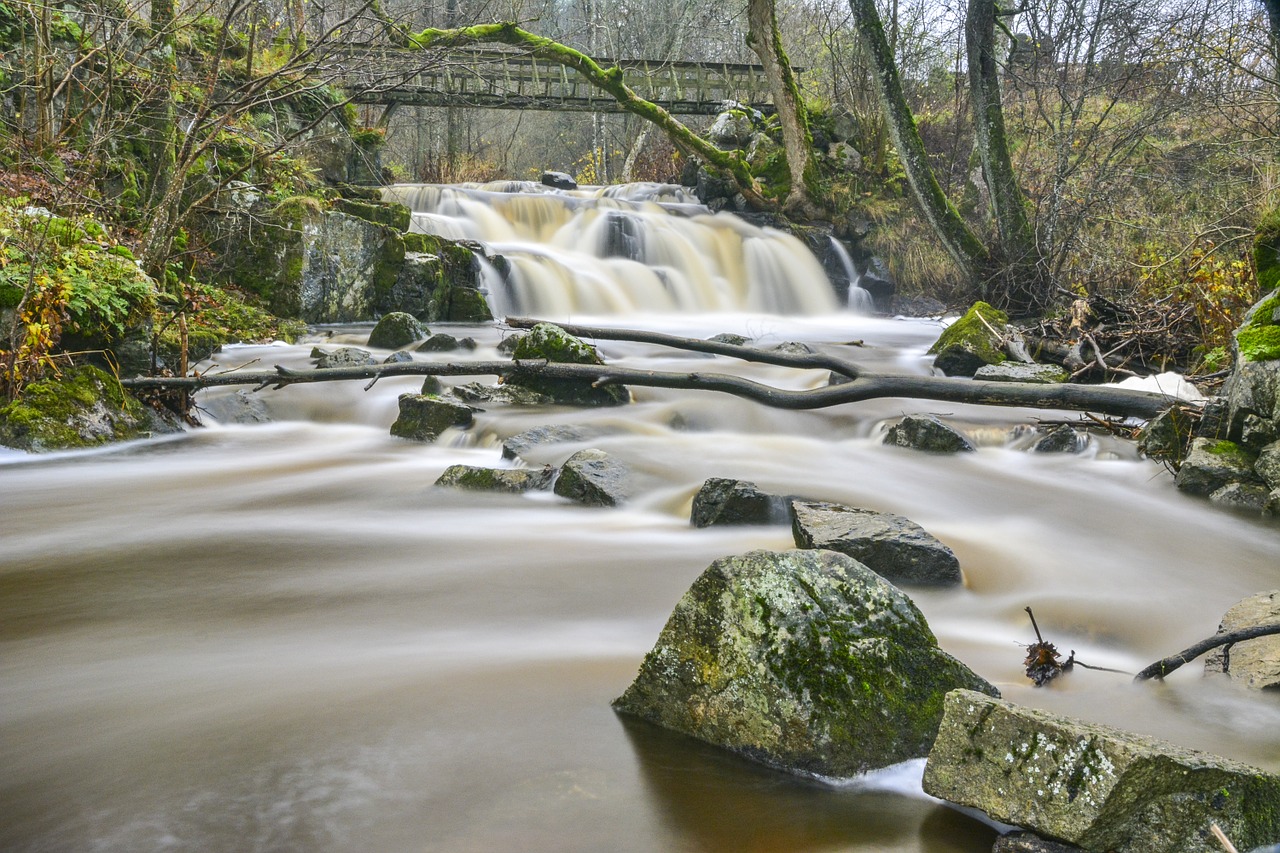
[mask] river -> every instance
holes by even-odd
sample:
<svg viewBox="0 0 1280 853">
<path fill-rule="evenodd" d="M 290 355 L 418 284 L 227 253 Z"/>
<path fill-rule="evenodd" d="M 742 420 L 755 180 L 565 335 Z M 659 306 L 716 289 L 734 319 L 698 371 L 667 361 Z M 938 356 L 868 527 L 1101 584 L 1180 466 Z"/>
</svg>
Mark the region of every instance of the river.
<svg viewBox="0 0 1280 853">
<path fill-rule="evenodd" d="M 1226 689 L 1188 666 L 1164 683 L 1134 686 L 1126 676 L 1079 670 L 1040 690 L 1022 676 L 1023 646 L 1035 639 L 1023 608 L 1031 605 L 1047 638 L 1091 664 L 1133 671 L 1212 633 L 1223 611 L 1242 597 L 1277 586 L 1280 540 L 1275 527 L 1178 495 L 1165 471 L 1118 440 L 1095 436 L 1082 454 L 1030 454 L 1025 427 L 1045 414 L 890 399 L 809 412 L 780 412 L 714 393 L 635 388 L 632 406 L 588 411 L 487 406 L 473 427 L 425 445 L 389 436 L 398 396 L 421 382 L 402 378 L 260 392 L 262 424 L 232 422 L 93 452 L 0 456 L 0 849 L 7 851 L 919 851 L 989 851 L 995 831 L 920 792 L 921 761 L 839 784 L 794 778 L 611 712 L 680 595 L 714 558 L 754 549 L 792 547 L 788 527 L 692 529 L 688 521 L 691 496 L 708 476 L 746 478 L 767 489 L 907 515 L 956 550 L 966 577 L 961 590 L 909 589 L 943 645 L 1015 701 L 1133 729 L 1280 771 L 1280 708 L 1274 696 Z M 742 297 L 737 304 L 570 313 L 575 322 L 657 329 L 683 335 L 744 334 L 762 345 L 801 339 L 888 372 L 927 373 L 937 322 L 866 317 L 792 293 L 786 315 Z M 623 509 L 583 509 L 549 495 L 497 496 L 432 488 L 449 464 L 502 465 L 500 439 L 549 422 L 599 426 L 600 438 L 531 450 L 529 465 L 556 464 L 581 447 L 598 446 L 634 466 L 644 487 Z M 976 454 L 938 458 L 881 445 L 885 425 L 911 412 L 939 412 L 970 429 L 982 445 Z M 367 326 L 318 329 L 310 342 L 226 348 L 218 363 L 308 366 L 310 345 L 364 344 Z M 630 367 L 705 371 L 709 359 L 647 345 L 601 342 L 606 359 Z M 721 368 L 794 389 L 824 384 L 824 373 L 727 362 Z M 446 329 L 478 340 L 477 358 L 493 357 L 504 331 L 493 325 Z M 546 305 L 511 291 L 499 296 L 530 312 Z M 224 388 L 199 398 L 214 411 L 236 392 Z"/>
</svg>

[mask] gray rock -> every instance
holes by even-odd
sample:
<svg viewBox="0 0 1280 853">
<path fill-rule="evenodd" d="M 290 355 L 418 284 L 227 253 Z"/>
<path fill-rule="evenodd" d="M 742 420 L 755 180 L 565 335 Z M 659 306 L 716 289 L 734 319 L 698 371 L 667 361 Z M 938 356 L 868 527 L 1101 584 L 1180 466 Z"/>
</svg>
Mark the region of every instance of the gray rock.
<svg viewBox="0 0 1280 853">
<path fill-rule="evenodd" d="M 531 450 L 537 447 L 566 442 L 586 442 L 610 433 L 609 429 L 572 425 L 547 425 L 530 429 L 504 440 L 502 447 L 502 456 L 507 459 L 516 459 L 524 456 Z"/>
<path fill-rule="evenodd" d="M 1069 375 L 1066 370 L 1057 365 L 1033 364 L 1007 361 L 996 365 L 988 364 L 978 368 L 974 375 L 975 380 L 1030 383 L 1037 384 L 1055 384 L 1067 381 Z"/>
<path fill-rule="evenodd" d="M 1143 427 L 1139 435 L 1139 448 L 1147 457 L 1179 465 L 1188 453 L 1191 441 L 1194 436 L 1195 426 L 1194 418 L 1181 407 L 1175 406 L 1163 412 L 1152 419 Z"/>
<path fill-rule="evenodd" d="M 377 363 L 368 351 L 353 347 L 342 347 L 335 350 L 328 351 L 313 349 L 311 357 L 316 358 L 316 369 L 327 369 L 347 367 L 373 365 Z"/>
<path fill-rule="evenodd" d="M 1269 490 L 1263 485 L 1233 482 L 1225 485 L 1211 493 L 1208 497 L 1211 502 L 1227 508 L 1255 512 L 1262 512 L 1266 507 L 1269 496 Z"/>
<path fill-rule="evenodd" d="M 1083 853 L 1081 848 L 1074 846 L 1044 839 L 1032 833 L 1023 831 L 1014 831 L 1001 836 L 996 841 L 992 849 L 992 853 Z"/>
<path fill-rule="evenodd" d="M 455 386 L 450 389 L 450 394 L 456 398 L 468 403 L 498 403 L 516 405 L 542 405 L 551 402 L 545 396 L 525 388 L 507 383 L 500 385 L 486 385 L 476 381 Z"/>
<path fill-rule="evenodd" d="M 997 695 L 997 690 L 940 649 L 922 614 L 902 592 L 856 561 L 831 551 L 753 552 L 712 562 L 680 600 L 634 682 L 613 705 L 618 710 L 726 748 L 750 758 L 791 772 L 846 777 L 923 755 L 933 741 L 941 715 L 943 695 L 952 686 L 967 686 Z"/>
<path fill-rule="evenodd" d="M 806 355 L 813 354 L 817 351 L 810 345 L 804 342 L 788 341 L 777 344 L 766 351 L 787 355 Z"/>
<path fill-rule="evenodd" d="M 1264 517 L 1280 517 L 1280 488 L 1274 488 L 1269 494 L 1267 502 L 1263 509 L 1263 513 Z"/>
<path fill-rule="evenodd" d="M 936 453 L 972 452 L 976 450 L 975 446 L 964 434 L 944 424 L 937 417 L 928 416 L 920 417 L 908 416 L 887 431 L 884 444 Z"/>
<path fill-rule="evenodd" d="M 431 332 L 424 328 L 414 316 L 405 312 L 392 312 L 383 316 L 372 329 L 367 346 L 384 349 L 398 349 L 424 337 Z"/>
<path fill-rule="evenodd" d="M 1254 689 L 1280 689 L 1280 635 L 1271 635 L 1236 643 L 1231 647 L 1228 660 L 1221 647 L 1208 654 L 1205 663 L 1205 673 L 1225 674 L 1235 683 Z M 1280 589 L 1255 594 L 1233 605 L 1224 615 L 1217 633 L 1221 634 L 1267 624 L 1280 623 Z"/>
<path fill-rule="evenodd" d="M 1260 482 L 1253 471 L 1255 456 L 1233 442 L 1197 438 L 1192 441 L 1191 449 L 1176 476 L 1175 483 L 1180 490 L 1197 496 L 1207 496 L 1231 482 L 1256 483 Z"/>
<path fill-rule="evenodd" d="M 751 482 L 720 478 L 708 478 L 694 497 L 690 519 L 693 526 L 699 528 L 722 525 L 757 525 L 786 523 L 788 519 L 787 498 L 762 492 Z"/>
<path fill-rule="evenodd" d="M 1081 451 L 1088 442 L 1088 436 L 1077 432 L 1069 426 L 1064 424 L 1055 428 L 1037 440 L 1032 447 L 1032 452 L 1043 453 L 1076 453 Z"/>
<path fill-rule="evenodd" d="M 720 333 L 707 339 L 710 342 L 722 343 L 739 346 L 747 344 L 750 339 L 741 335 L 730 333 Z"/>
<path fill-rule="evenodd" d="M 1266 445 L 1262 448 L 1255 463 L 1254 470 L 1260 479 L 1273 489 L 1280 488 L 1280 439 Z"/>
<path fill-rule="evenodd" d="M 798 548 L 834 550 L 857 560 L 894 584 L 953 585 L 963 581 L 958 560 L 950 549 L 918 525 L 902 516 L 851 507 L 835 503 L 793 500 L 790 505 L 794 540 Z"/>
<path fill-rule="evenodd" d="M 461 347 L 457 338 L 445 333 L 438 333 L 432 335 L 415 349 L 419 352 L 444 352 L 457 350 Z"/>
<path fill-rule="evenodd" d="M 533 490 L 544 490 L 550 488 L 555 472 L 550 466 L 532 469 L 502 469 L 471 466 L 458 464 L 448 467 L 435 482 L 436 486 L 461 488 L 471 490 L 510 493 L 521 493 Z"/>
<path fill-rule="evenodd" d="M 422 388 L 420 393 L 424 395 L 437 396 L 441 394 L 443 390 L 443 385 L 438 376 L 428 375 L 424 377 Z"/>
<path fill-rule="evenodd" d="M 467 406 L 425 395 L 404 394 L 399 397 L 399 416 L 390 429 L 391 434 L 398 437 L 420 441 L 433 441 L 450 427 L 469 427 L 473 422 L 473 410 Z"/>
<path fill-rule="evenodd" d="M 199 409 L 207 413 L 220 423 L 238 423 L 243 424 L 266 423 L 271 421 L 267 408 L 260 394 L 247 389 L 239 389 L 229 394 L 224 394 L 209 398 L 202 398 L 199 403 Z"/>
<path fill-rule="evenodd" d="M 1238 360 L 1226 386 L 1231 435 L 1236 436 L 1243 434 L 1247 418 L 1252 417 L 1250 432 L 1256 447 L 1280 438 L 1280 359 L 1265 361 L 1252 361 Z"/>
<path fill-rule="evenodd" d="M 513 353 L 514 360 L 545 360 L 552 363 L 599 365 L 604 364 L 593 347 L 552 324 L 540 323 L 520 339 Z M 630 402 L 630 393 L 624 386 L 614 385 L 595 386 L 591 380 L 541 378 L 530 375 L 511 378 L 507 383 L 530 389 L 560 404 L 582 406 L 604 406 L 621 405 Z"/>
<path fill-rule="evenodd" d="M 1221 850 L 1209 832 L 1209 822 L 1216 822 L 1242 851 L 1280 839 L 1280 778 L 1250 766 L 1128 732 L 1018 706 L 971 691 L 959 690 L 947 695 L 945 715 L 926 766 L 923 783 L 925 792 L 960 805 L 979 808 L 995 819 L 1091 850 L 1119 853 L 1216 853 Z"/>
<path fill-rule="evenodd" d="M 390 354 L 383 360 L 382 364 L 392 364 L 413 363 L 413 358 L 411 354 L 402 350 L 400 350 Z"/>
<path fill-rule="evenodd" d="M 588 506 L 616 506 L 625 502 L 631 495 L 631 473 L 628 466 L 603 451 L 596 449 L 587 449 L 574 454 L 565 461 L 554 487 L 555 494 Z"/>
<path fill-rule="evenodd" d="M 540 181 L 542 185 L 563 190 L 574 190 L 578 188 L 578 184 L 571 176 L 566 173 L 554 171 L 545 171 L 541 174 Z"/>
<path fill-rule="evenodd" d="M 950 376 L 973 376 L 979 368 L 985 365 L 1002 363 L 1006 358 L 1003 352 L 1004 341 L 1001 336 L 1007 328 L 1008 318 L 1006 314 L 983 302 L 976 302 L 968 312 L 945 329 L 929 351 L 936 356 L 933 366 Z"/>
<path fill-rule="evenodd" d="M 523 333 L 515 333 L 503 337 L 496 346 L 497 353 L 507 355 L 511 355 L 515 350 L 521 338 L 524 336 Z"/>
</svg>

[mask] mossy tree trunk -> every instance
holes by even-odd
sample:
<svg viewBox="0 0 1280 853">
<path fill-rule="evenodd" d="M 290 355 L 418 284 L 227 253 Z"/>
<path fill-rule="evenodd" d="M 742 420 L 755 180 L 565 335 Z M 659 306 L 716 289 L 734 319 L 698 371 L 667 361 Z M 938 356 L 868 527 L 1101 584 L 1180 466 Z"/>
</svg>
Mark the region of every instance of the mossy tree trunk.
<svg viewBox="0 0 1280 853">
<path fill-rule="evenodd" d="M 995 0 L 969 0 L 965 25 L 969 83 L 977 149 L 989 195 L 991 212 L 997 231 L 998 248 L 995 253 L 1000 280 L 983 282 L 984 290 L 1000 289 L 1005 306 L 1017 312 L 1026 312 L 1045 307 L 1050 300 L 1050 285 L 1027 210 L 1027 205 L 1013 168 L 1005 126 L 996 53 L 995 30 L 997 11 Z M 984 292 L 984 298 L 995 294 Z"/>
<path fill-rule="evenodd" d="M 823 208 L 817 200 L 820 194 L 812 151 L 812 135 L 795 76 L 781 42 L 774 0 L 748 0 L 748 43 L 759 58 L 765 71 L 777 110 L 790 177 L 790 190 L 783 206 L 785 210 L 810 218 L 819 218 Z"/>
<path fill-rule="evenodd" d="M 171 239 L 171 222 L 177 202 L 171 198 L 176 161 L 177 128 L 174 92 L 177 74 L 175 44 L 175 0 L 152 0 L 150 8 L 150 64 L 152 75 L 151 88 L 145 106 L 143 137 L 148 168 L 144 181 L 144 238 L 143 259 L 148 273 L 163 283 Z"/>
<path fill-rule="evenodd" d="M 592 85 L 611 95 L 626 110 L 656 125 L 682 153 L 699 158 L 712 170 L 730 179 L 753 207 L 766 209 L 772 206 L 763 196 L 745 161 L 735 153 L 722 151 L 693 132 L 660 106 L 641 98 L 624 83 L 621 68 L 603 68 L 587 55 L 551 39 L 533 34 L 509 21 L 454 29 L 426 29 L 410 38 L 410 46 L 418 48 L 448 48 L 480 43 L 502 43 L 527 50 L 532 56 L 557 63 L 578 72 Z"/>
</svg>

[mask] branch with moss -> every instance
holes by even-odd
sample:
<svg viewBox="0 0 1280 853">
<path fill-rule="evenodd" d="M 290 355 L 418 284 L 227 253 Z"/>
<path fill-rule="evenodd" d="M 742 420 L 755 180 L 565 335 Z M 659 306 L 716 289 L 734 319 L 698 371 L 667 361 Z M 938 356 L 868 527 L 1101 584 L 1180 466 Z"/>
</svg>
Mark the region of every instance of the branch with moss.
<svg viewBox="0 0 1280 853">
<path fill-rule="evenodd" d="M 656 125 L 682 153 L 700 158 L 713 170 L 733 180 L 738 189 L 753 207 L 767 209 L 773 206 L 763 195 L 746 162 L 735 152 L 722 151 L 696 134 L 661 107 L 640 97 L 624 83 L 621 67 L 604 68 L 587 55 L 551 39 L 528 32 L 509 21 L 453 29 L 427 29 L 409 38 L 409 46 L 416 49 L 461 47 L 481 43 L 499 43 L 523 49 L 536 58 L 554 62 L 578 72 L 592 85 L 610 95 L 626 110 Z"/>
</svg>

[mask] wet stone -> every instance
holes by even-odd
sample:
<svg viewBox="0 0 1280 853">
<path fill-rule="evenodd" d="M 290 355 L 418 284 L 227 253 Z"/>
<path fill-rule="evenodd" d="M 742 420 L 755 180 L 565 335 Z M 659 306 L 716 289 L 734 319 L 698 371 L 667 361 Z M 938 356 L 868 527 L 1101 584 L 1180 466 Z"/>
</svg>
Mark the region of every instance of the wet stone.
<svg viewBox="0 0 1280 853">
<path fill-rule="evenodd" d="M 694 497 L 691 513 L 691 524 L 698 528 L 723 525 L 752 525 L 783 524 L 788 522 L 787 498 L 762 492 L 752 482 L 721 478 L 708 478 Z"/>
<path fill-rule="evenodd" d="M 975 452 L 976 448 L 970 439 L 962 433 L 931 416 L 922 417 L 908 416 L 889 429 L 883 444 L 935 453 Z"/>
<path fill-rule="evenodd" d="M 795 545 L 799 548 L 833 550 L 857 560 L 894 584 L 953 585 L 961 583 L 962 575 L 958 560 L 950 549 L 918 525 L 902 516 L 851 507 L 835 503 L 794 500 L 790 504 Z"/>
<path fill-rule="evenodd" d="M 525 468 L 510 469 L 481 467 L 458 464 L 448 467 L 435 482 L 435 486 L 460 488 L 469 490 L 508 493 L 521 493 L 534 490 L 544 490 L 550 488 L 555 472 L 551 467 L 529 469 Z"/>
<path fill-rule="evenodd" d="M 624 503 L 631 495 L 631 473 L 628 466 L 603 451 L 596 449 L 587 449 L 574 454 L 565 461 L 554 487 L 555 494 L 588 506 L 614 507 Z"/>
</svg>

